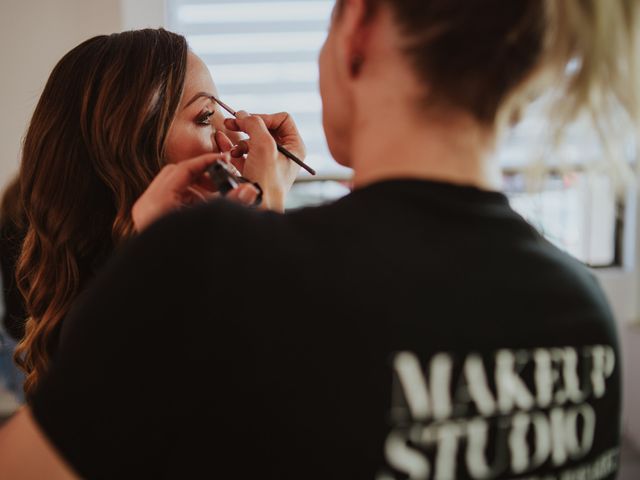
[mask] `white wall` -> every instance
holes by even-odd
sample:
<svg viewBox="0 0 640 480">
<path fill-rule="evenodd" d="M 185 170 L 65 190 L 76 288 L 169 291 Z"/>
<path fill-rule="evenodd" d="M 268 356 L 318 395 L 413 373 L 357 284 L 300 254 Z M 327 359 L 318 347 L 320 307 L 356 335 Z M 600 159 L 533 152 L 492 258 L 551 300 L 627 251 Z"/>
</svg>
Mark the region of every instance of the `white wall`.
<svg viewBox="0 0 640 480">
<path fill-rule="evenodd" d="M 21 141 L 36 103 L 52 68 L 63 55 L 82 41 L 99 34 L 107 34 L 127 29 L 162 26 L 164 22 L 164 0 L 1 0 L 0 5 L 0 116 L 0 190 L 9 181 L 17 170 Z"/>
<path fill-rule="evenodd" d="M 17 169 L 21 140 L 26 130 L 27 124 L 51 69 L 64 54 L 82 41 L 94 35 L 119 31 L 121 26 L 121 6 L 119 0 L 2 0 L 0 7 L 0 63 L 2 70 L 0 77 L 0 186 L 6 184 Z"/>
<path fill-rule="evenodd" d="M 122 28 L 124 30 L 147 28 L 156 28 L 165 26 L 166 17 L 165 0 L 120 0 L 121 6 Z"/>
</svg>

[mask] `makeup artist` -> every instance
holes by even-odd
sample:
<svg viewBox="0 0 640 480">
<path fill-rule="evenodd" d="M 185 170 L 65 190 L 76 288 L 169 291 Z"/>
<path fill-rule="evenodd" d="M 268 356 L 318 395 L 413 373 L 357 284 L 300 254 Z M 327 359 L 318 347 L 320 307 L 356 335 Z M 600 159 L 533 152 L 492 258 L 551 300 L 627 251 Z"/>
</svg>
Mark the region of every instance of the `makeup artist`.
<svg viewBox="0 0 640 480">
<path fill-rule="evenodd" d="M 354 193 L 330 205 L 284 214 L 261 212 L 219 200 L 158 219 L 157 205 L 171 206 L 190 181 L 154 182 L 136 203 L 133 220 L 146 230 L 111 262 L 65 320 L 59 351 L 31 401 L 0 434 L 0 470 L 12 478 L 38 478 L 34 456 L 56 478 L 304 478 L 308 479 L 549 478 L 615 477 L 620 433 L 620 368 L 614 320 L 600 287 L 586 268 L 548 243 L 511 208 L 500 189 L 500 168 L 492 154 L 500 132 L 534 93 L 560 88 L 563 102 L 549 121 L 558 132 L 579 112 L 590 111 L 606 126 L 611 102 L 618 102 L 634 122 L 638 120 L 638 86 L 635 65 L 638 7 L 636 0 L 339 0 L 319 62 L 325 133 L 335 160 L 354 169 Z M 248 160 L 258 157 L 286 163 L 262 118 L 242 112 L 225 126 L 251 136 L 243 148 Z M 113 333 L 115 323 L 126 326 L 126 335 Z"/>
</svg>

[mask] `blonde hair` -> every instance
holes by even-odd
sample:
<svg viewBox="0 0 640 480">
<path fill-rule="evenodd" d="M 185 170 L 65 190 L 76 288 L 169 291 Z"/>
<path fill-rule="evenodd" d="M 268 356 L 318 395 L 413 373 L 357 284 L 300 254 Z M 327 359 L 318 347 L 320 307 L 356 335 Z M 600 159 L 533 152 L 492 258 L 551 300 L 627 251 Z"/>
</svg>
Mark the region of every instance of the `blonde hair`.
<svg viewBox="0 0 640 480">
<path fill-rule="evenodd" d="M 549 113 L 552 143 L 558 143 L 568 125 L 584 114 L 588 114 L 599 132 L 604 146 L 622 169 L 626 167 L 612 151 L 621 132 L 618 124 L 623 117 L 637 132 L 640 121 L 638 59 L 639 0 L 366 0 L 369 17 L 383 4 L 391 10 L 403 36 L 403 49 L 419 79 L 430 86 L 423 100 L 427 107 L 440 106 L 467 111 L 483 126 L 500 130 L 514 125 L 524 109 L 543 93 L 550 94 L 553 106 Z M 337 2 L 337 14 L 341 13 L 344 1 Z"/>
<path fill-rule="evenodd" d="M 612 101 L 623 107 L 634 122 L 638 123 L 640 112 L 638 93 L 640 77 L 639 64 L 637 60 L 640 22 L 640 8 L 637 0 L 547 0 L 546 5 L 549 24 L 546 53 L 550 65 L 561 80 L 564 75 L 564 101 L 561 110 L 568 121 L 574 119 L 584 108 L 595 116 L 609 111 Z M 572 73 L 565 70 L 569 62 L 575 62 L 576 68 Z"/>
<path fill-rule="evenodd" d="M 598 134 L 603 152 L 603 161 L 608 164 L 607 173 L 612 174 L 617 188 L 635 181 L 635 176 L 623 155 L 624 143 L 631 135 L 638 141 L 640 130 L 640 63 L 637 56 L 640 52 L 640 5 L 637 0 L 545 0 L 547 26 L 543 47 L 537 64 L 526 81 L 512 93 L 501 109 L 498 126 L 503 127 L 539 94 L 551 92 L 548 104 L 549 132 L 552 147 L 560 144 L 567 129 L 576 119 L 587 118 Z M 533 162 L 532 169 L 540 176 L 545 167 L 543 162 Z"/>
</svg>

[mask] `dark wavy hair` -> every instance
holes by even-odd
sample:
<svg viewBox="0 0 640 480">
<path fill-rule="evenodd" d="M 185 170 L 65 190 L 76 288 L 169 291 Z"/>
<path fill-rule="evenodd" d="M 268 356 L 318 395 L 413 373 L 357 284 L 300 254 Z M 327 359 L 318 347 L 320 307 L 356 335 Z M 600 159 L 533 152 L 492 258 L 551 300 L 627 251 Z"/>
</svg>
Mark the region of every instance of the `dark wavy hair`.
<svg viewBox="0 0 640 480">
<path fill-rule="evenodd" d="M 15 361 L 27 373 L 24 388 L 28 397 L 47 368 L 57 344 L 61 322 L 88 281 L 116 246 L 134 232 L 131 214 L 132 205 L 163 166 L 167 134 L 180 101 L 185 81 L 188 47 L 184 37 L 162 29 L 146 29 L 91 38 L 67 53 L 53 69 L 33 115 L 25 138 L 18 180 L 21 206 L 26 224 L 16 267 L 17 284 L 25 300 L 27 318 L 24 337 L 16 349 Z"/>
</svg>

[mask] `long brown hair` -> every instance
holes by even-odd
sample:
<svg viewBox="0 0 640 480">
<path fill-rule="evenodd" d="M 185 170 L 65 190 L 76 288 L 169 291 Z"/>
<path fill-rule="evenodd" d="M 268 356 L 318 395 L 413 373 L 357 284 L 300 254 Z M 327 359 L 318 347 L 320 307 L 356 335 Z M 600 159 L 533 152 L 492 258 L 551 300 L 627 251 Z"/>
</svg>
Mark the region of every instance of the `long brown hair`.
<svg viewBox="0 0 640 480">
<path fill-rule="evenodd" d="M 133 234 L 131 207 L 162 167 L 167 134 L 180 101 L 184 86 L 188 47 L 184 37 L 161 29 L 147 29 L 91 38 L 67 53 L 54 68 L 37 105 L 25 138 L 19 175 L 22 207 L 27 221 L 26 232 L 16 269 L 17 282 L 24 297 L 28 316 L 24 337 L 16 349 L 15 360 L 26 373 L 25 392 L 29 395 L 48 366 L 55 349 L 62 320 L 88 280 L 116 245 Z"/>
</svg>

